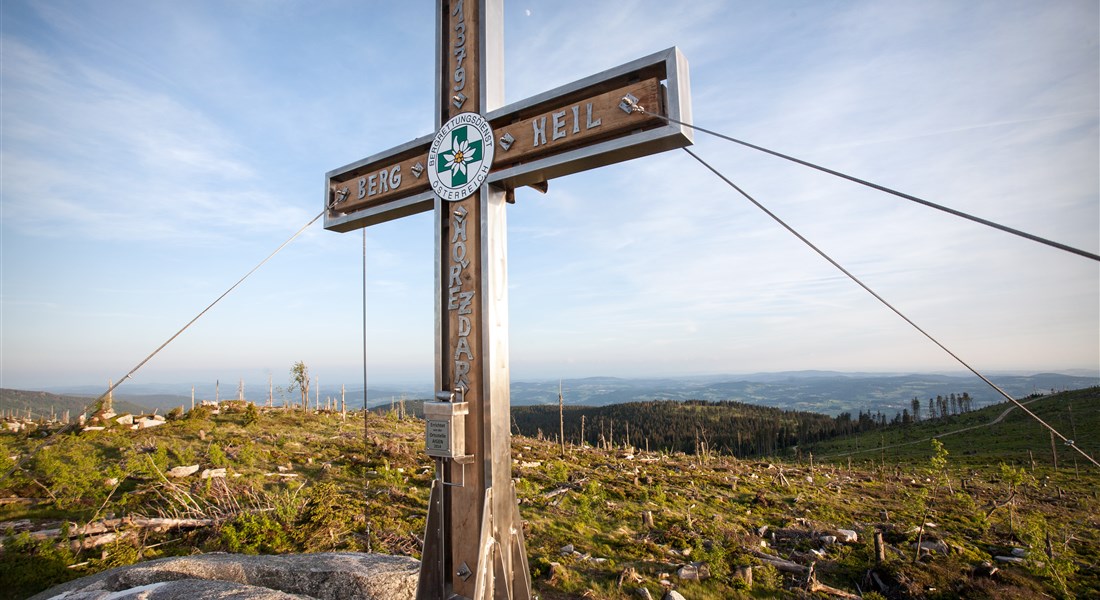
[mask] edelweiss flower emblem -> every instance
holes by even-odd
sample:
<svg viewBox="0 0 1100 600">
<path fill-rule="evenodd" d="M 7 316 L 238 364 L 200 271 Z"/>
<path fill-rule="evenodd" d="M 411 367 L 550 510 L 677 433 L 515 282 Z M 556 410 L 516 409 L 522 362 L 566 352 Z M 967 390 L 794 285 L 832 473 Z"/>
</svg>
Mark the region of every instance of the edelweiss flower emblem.
<svg viewBox="0 0 1100 600">
<path fill-rule="evenodd" d="M 487 176 L 492 162 L 494 148 L 492 131 L 487 122 L 477 113 L 463 113 L 449 120 L 437 133 L 430 147 L 428 159 L 428 175 L 433 190 L 445 201 L 456 201 L 467 197 L 479 188 Z"/>
<path fill-rule="evenodd" d="M 474 160 L 475 150 L 468 140 L 464 139 L 460 139 L 458 135 L 452 134 L 452 151 L 440 155 L 443 160 L 441 164 L 442 168 L 450 170 L 453 182 L 457 177 L 464 178 L 467 176 L 467 165 Z"/>
</svg>

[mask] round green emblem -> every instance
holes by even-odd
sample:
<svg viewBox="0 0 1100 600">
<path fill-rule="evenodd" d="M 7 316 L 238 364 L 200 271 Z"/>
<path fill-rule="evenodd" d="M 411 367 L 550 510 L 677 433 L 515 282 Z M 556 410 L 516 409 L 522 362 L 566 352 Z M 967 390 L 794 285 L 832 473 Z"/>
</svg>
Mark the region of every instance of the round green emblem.
<svg viewBox="0 0 1100 600">
<path fill-rule="evenodd" d="M 479 188 L 485 180 L 491 167 L 494 151 L 493 134 L 488 122 L 478 113 L 460 113 L 445 123 L 436 134 L 429 149 L 427 170 L 431 188 L 444 200 L 450 202 L 461 200 L 469 196 Z"/>
</svg>

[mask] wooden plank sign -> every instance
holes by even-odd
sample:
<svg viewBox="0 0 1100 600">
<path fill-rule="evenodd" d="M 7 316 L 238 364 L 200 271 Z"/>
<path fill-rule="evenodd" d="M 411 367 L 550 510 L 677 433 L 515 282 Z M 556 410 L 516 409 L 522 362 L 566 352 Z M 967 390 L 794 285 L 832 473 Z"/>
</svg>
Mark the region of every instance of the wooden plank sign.
<svg viewBox="0 0 1100 600">
<path fill-rule="evenodd" d="M 687 81 L 687 62 L 677 48 L 671 48 L 486 114 L 497 144 L 488 182 L 508 189 L 545 182 L 550 179 L 692 144 L 691 129 L 651 115 L 621 109 L 621 99 L 630 93 L 648 111 L 686 122 L 691 120 Z M 433 135 L 426 135 L 410 142 L 326 173 L 325 203 L 337 202 L 325 215 L 325 229 L 344 232 L 431 210 L 435 199 L 427 178 L 428 150 Z"/>
</svg>

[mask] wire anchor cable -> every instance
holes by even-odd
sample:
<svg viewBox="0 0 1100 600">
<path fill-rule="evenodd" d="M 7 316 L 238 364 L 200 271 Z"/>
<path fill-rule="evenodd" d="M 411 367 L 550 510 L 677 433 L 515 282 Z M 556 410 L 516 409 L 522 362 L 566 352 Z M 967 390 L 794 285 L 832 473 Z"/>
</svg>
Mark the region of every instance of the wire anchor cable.
<svg viewBox="0 0 1100 600">
<path fill-rule="evenodd" d="M 1002 396 L 1011 402 L 1099 468 L 1100 463 L 1080 448 L 1010 395 L 945 346 L 933 336 L 918 325 L 830 256 L 750 195 L 685 146 L 684 151 L 734 189 L 781 226 L 797 238 L 902 319 Z"/>
<path fill-rule="evenodd" d="M 261 261 L 175 333 L 126 373 L 123 377 L 113 384 L 102 394 L 84 408 L 84 412 L 93 407 L 99 406 L 102 401 L 124 382 L 132 377 L 136 372 L 210 310 L 231 292 L 317 221 L 330 209 L 340 202 L 343 198 L 335 198 L 328 206 L 309 221 Z M 46 446 L 62 431 L 67 428 L 61 428 L 45 439 L 34 452 L 30 453 L 27 458 L 36 454 L 38 450 Z M 24 464 L 26 457 L 10 468 L 1 479 L 6 479 Z"/>
<path fill-rule="evenodd" d="M 1020 237 L 1096 261 L 1100 261 L 1100 255 L 1016 229 L 939 204 L 875 183 L 744 141 L 698 126 L 647 110 L 624 96 L 620 104 L 631 108 L 631 112 L 638 112 L 657 117 L 669 122 L 688 127 L 692 129 L 820 171 L 898 197 Z"/>
</svg>

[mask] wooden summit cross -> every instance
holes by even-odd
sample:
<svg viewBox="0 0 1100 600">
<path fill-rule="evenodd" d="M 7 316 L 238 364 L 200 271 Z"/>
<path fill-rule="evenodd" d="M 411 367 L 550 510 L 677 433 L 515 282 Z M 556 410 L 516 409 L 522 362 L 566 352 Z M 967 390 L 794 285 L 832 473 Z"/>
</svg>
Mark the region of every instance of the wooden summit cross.
<svg viewBox="0 0 1100 600">
<path fill-rule="evenodd" d="M 436 132 L 327 173 L 325 187 L 325 229 L 345 232 L 433 209 L 436 235 L 436 333 L 435 400 L 425 403 L 427 453 L 436 459 L 436 478 L 432 485 L 417 598 L 528 599 L 532 597 L 523 534 L 511 474 L 505 205 L 514 200 L 514 188 L 527 185 L 545 191 L 548 179 L 692 144 L 691 130 L 646 113 L 650 112 L 690 123 L 687 62 L 675 47 L 503 107 L 503 0 L 436 0 Z"/>
</svg>

